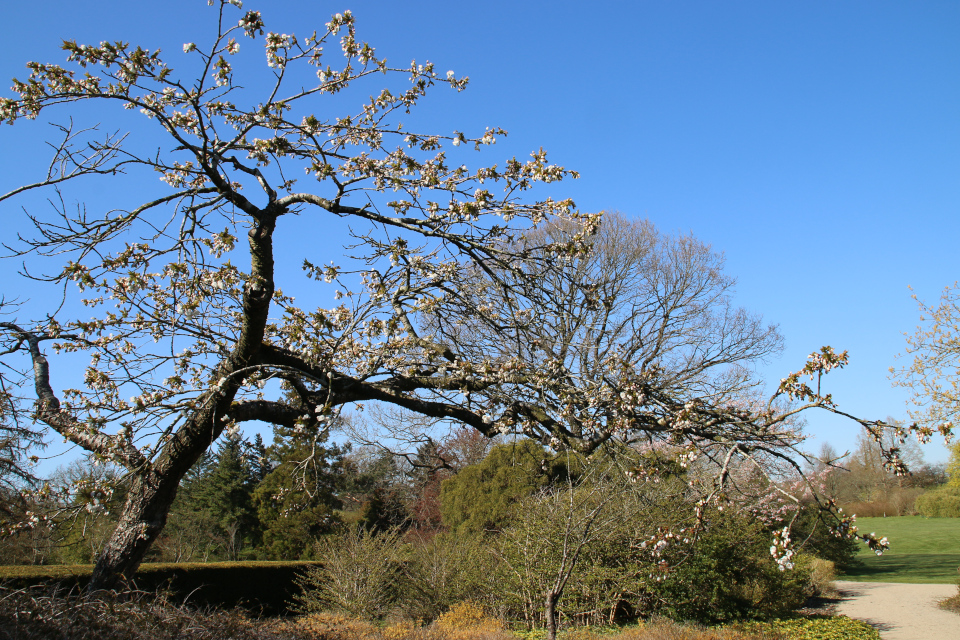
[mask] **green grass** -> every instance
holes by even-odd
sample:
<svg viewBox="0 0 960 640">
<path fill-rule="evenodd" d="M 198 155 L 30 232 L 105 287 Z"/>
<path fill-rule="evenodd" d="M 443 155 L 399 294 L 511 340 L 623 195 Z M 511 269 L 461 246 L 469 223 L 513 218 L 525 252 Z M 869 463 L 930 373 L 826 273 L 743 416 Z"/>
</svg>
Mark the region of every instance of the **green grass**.
<svg viewBox="0 0 960 640">
<path fill-rule="evenodd" d="M 960 565 L 960 518 L 925 518 L 921 516 L 906 516 L 882 518 L 857 518 L 857 525 L 861 533 L 875 532 L 878 537 L 887 536 L 891 548 L 880 557 L 864 546 L 858 555 L 862 565 L 848 570 L 842 579 L 859 581 L 954 584 L 960 576 L 957 569 Z"/>
</svg>

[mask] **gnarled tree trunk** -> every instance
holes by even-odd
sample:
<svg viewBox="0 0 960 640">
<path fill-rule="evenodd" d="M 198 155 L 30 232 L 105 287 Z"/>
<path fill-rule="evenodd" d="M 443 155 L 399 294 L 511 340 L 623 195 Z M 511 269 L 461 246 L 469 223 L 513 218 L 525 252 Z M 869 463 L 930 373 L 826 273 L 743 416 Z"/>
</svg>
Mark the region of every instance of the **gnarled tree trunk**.
<svg viewBox="0 0 960 640">
<path fill-rule="evenodd" d="M 131 583 L 146 553 L 165 525 L 168 513 L 175 496 L 179 480 L 169 477 L 158 479 L 151 473 L 149 478 L 136 478 L 129 490 L 118 524 L 97 560 L 87 590 L 91 592 L 118 588 Z"/>
</svg>

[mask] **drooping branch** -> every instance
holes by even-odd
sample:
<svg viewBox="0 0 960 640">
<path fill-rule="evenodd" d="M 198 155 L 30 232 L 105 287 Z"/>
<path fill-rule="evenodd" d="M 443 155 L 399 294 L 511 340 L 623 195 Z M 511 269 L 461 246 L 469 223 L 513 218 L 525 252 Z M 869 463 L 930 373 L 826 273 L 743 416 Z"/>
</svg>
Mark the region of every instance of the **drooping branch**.
<svg viewBox="0 0 960 640">
<path fill-rule="evenodd" d="M 132 472 L 138 473 L 146 471 L 150 464 L 131 440 L 131 431 L 125 429 L 113 437 L 98 430 L 94 424 L 79 422 L 71 412 L 61 408 L 61 403 L 51 385 L 49 362 L 40 349 L 40 342 L 61 338 L 68 339 L 75 338 L 70 336 L 53 336 L 27 331 L 14 323 L 2 322 L 0 328 L 7 330 L 16 336 L 17 342 L 6 351 L 13 352 L 25 345 L 32 363 L 34 384 L 37 396 L 36 417 L 68 440 L 88 451 L 108 460 L 116 462 Z"/>
</svg>

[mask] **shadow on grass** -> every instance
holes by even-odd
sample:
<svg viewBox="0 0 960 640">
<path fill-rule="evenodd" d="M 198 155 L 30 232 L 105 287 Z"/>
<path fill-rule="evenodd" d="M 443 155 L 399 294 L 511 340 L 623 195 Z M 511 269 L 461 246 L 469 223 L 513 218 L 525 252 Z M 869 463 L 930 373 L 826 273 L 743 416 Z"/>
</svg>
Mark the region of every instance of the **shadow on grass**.
<svg viewBox="0 0 960 640">
<path fill-rule="evenodd" d="M 840 579 L 858 581 L 952 584 L 957 581 L 960 562 L 960 552 L 950 554 L 884 554 L 883 556 L 861 557 L 861 564 L 848 569 Z"/>
</svg>

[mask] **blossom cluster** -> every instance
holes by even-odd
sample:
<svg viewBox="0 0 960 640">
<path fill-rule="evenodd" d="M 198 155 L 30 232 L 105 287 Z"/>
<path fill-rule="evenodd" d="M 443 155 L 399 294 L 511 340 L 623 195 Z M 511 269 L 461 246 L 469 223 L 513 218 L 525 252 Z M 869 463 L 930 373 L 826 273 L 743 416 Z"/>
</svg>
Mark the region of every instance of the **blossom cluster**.
<svg viewBox="0 0 960 640">
<path fill-rule="evenodd" d="M 774 532 L 773 543 L 770 549 L 770 553 L 777 564 L 780 571 L 790 570 L 794 568 L 794 564 L 793 559 L 794 555 L 794 551 L 790 546 L 791 543 L 789 527 L 786 527 Z"/>
</svg>

